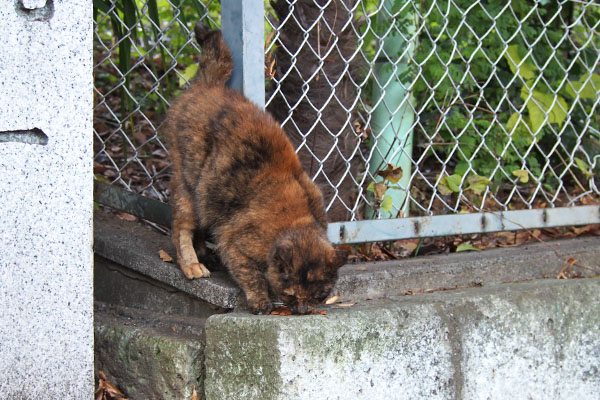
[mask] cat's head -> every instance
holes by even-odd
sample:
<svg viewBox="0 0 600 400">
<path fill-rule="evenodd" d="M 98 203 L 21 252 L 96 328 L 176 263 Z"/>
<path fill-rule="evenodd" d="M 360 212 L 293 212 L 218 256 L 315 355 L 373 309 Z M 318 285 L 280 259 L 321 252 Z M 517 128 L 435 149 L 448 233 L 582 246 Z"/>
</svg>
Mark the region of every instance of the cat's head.
<svg viewBox="0 0 600 400">
<path fill-rule="evenodd" d="M 268 265 L 267 276 L 272 292 L 282 301 L 291 308 L 294 313 L 305 314 L 311 311 L 315 305 L 324 301 L 331 291 L 338 277 L 338 269 L 346 263 L 348 255 L 346 251 L 334 248 L 321 233 L 312 229 L 299 229 L 288 233 L 275 242 L 271 250 Z"/>
</svg>

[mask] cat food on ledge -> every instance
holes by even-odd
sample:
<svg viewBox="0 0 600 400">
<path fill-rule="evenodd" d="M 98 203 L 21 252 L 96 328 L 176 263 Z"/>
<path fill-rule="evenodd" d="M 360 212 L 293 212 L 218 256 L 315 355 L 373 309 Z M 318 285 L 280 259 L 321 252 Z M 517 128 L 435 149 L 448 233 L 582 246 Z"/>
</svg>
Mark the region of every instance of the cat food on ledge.
<svg viewBox="0 0 600 400">
<path fill-rule="evenodd" d="M 287 316 L 292 315 L 294 314 L 291 309 L 290 309 L 286 306 L 280 306 L 272 310 L 270 314 L 273 315 Z M 315 315 L 314 314 L 324 315 L 328 314 L 326 310 L 321 310 L 313 309 L 309 314 Z"/>
</svg>

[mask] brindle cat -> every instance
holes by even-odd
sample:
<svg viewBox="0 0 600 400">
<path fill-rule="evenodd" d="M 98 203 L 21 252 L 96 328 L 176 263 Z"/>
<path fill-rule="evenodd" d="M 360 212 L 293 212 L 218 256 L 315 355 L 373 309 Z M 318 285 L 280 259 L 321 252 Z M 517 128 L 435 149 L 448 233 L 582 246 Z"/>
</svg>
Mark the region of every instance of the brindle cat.
<svg viewBox="0 0 600 400">
<path fill-rule="evenodd" d="M 189 89 L 172 105 L 167 119 L 166 130 L 172 164 L 171 190 L 173 213 L 172 235 L 179 265 L 188 278 L 209 277 L 211 272 L 199 261 L 193 246 L 193 234 L 199 243 L 198 254 L 205 253 L 204 238 L 210 233 L 217 246 L 217 251 L 223 263 L 245 293 L 248 305 L 253 313 L 268 313 L 273 309 L 271 294 L 283 301 L 296 313 L 308 313 L 316 303 L 324 300 L 337 280 L 337 269 L 345 263 L 348 253 L 333 248 L 326 236 L 326 220 L 321 193 L 304 172 L 291 144 L 279 124 L 269 115 L 238 93 L 225 87 L 232 71 L 232 58 L 220 32 L 198 24 L 195 29 L 196 37 L 203 49 L 200 59 L 200 67 Z"/>
</svg>

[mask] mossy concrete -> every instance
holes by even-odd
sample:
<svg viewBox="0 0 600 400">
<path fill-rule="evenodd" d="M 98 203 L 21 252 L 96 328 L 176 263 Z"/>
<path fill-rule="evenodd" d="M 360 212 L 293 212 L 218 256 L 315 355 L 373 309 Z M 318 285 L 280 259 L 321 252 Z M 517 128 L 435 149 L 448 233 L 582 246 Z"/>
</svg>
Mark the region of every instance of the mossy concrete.
<svg viewBox="0 0 600 400">
<path fill-rule="evenodd" d="M 269 318 L 237 318 L 234 314 L 231 319 L 225 314 L 227 323 L 207 325 L 206 330 L 207 338 L 211 337 L 209 356 L 205 358 L 205 364 L 207 375 L 204 382 L 209 382 L 210 387 L 205 387 L 205 393 L 220 393 L 218 398 L 235 399 L 258 399 L 267 400 L 280 398 L 281 380 L 279 374 L 279 362 L 280 358 L 277 331 L 270 322 Z M 228 384 L 226 378 L 232 379 Z M 238 386 L 237 382 L 245 382 Z"/>
<path fill-rule="evenodd" d="M 213 316 L 207 320 L 206 371 L 206 400 L 227 399 L 480 399 L 496 398 L 565 399 L 594 399 L 600 392 L 600 279 L 580 279 L 571 281 L 544 280 L 362 302 L 352 307 L 329 307 L 327 315 L 291 316 L 253 316 L 242 312 Z"/>
<path fill-rule="evenodd" d="M 250 317 L 244 314 L 231 314 L 209 319 L 207 326 L 207 340 L 206 359 L 207 376 L 205 386 L 207 399 L 387 399 L 407 386 L 412 388 L 410 398 L 434 398 L 439 395 L 445 398 L 451 394 L 453 386 L 452 365 L 450 361 L 451 346 L 443 329 L 443 321 L 432 308 L 415 306 L 408 310 L 396 307 L 392 304 L 378 304 L 376 308 L 358 306 L 350 310 L 329 309 L 326 316 L 317 315 L 281 317 L 276 316 Z M 428 355 L 434 352 L 446 353 L 431 363 Z"/>
<path fill-rule="evenodd" d="M 131 399 L 152 399 L 157 400 L 180 399 L 191 399 L 194 387 L 198 393 L 203 393 L 204 373 L 204 352 L 203 321 L 191 318 L 170 320 L 152 315 L 147 312 L 134 311 L 138 318 L 132 318 L 121 314 L 117 315 L 115 311 L 97 310 L 95 329 L 95 355 L 96 371 L 101 370 L 107 375 L 108 379 Z"/>
</svg>

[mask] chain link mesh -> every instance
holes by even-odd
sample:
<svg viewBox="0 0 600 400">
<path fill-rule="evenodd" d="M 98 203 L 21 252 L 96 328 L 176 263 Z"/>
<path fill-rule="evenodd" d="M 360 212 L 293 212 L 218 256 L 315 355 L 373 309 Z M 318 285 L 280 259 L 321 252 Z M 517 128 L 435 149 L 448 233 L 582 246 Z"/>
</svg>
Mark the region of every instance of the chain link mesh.
<svg viewBox="0 0 600 400">
<path fill-rule="evenodd" d="M 265 50 L 266 54 L 267 108 L 278 118 L 295 145 L 305 168 L 324 191 L 329 214 L 335 220 L 425 215 L 589 204 L 598 198 L 597 176 L 600 169 L 600 34 L 600 6 L 593 1 L 512 1 L 430 0 L 412 1 L 338 0 L 278 0 L 267 6 Z M 193 74 L 197 49 L 190 30 L 197 19 L 206 19 L 217 26 L 219 2 L 158 1 L 158 18 L 152 8 L 153 1 L 119 2 L 97 12 L 95 30 L 95 177 L 163 201 L 167 201 L 168 159 L 158 131 L 169 101 Z M 135 18 L 129 18 L 119 4 L 135 4 Z"/>
<path fill-rule="evenodd" d="M 168 201 L 168 155 L 159 132 L 170 100 L 179 94 L 195 70 L 195 63 L 199 50 L 192 34 L 194 22 L 201 19 L 213 26 L 219 26 L 220 4 L 216 1 L 139 1 L 127 0 L 118 2 L 103 1 L 97 2 L 104 7 L 95 7 L 94 44 L 94 68 L 95 90 L 94 115 L 94 169 L 96 179 L 120 186 L 128 190 L 162 201 Z"/>
</svg>

